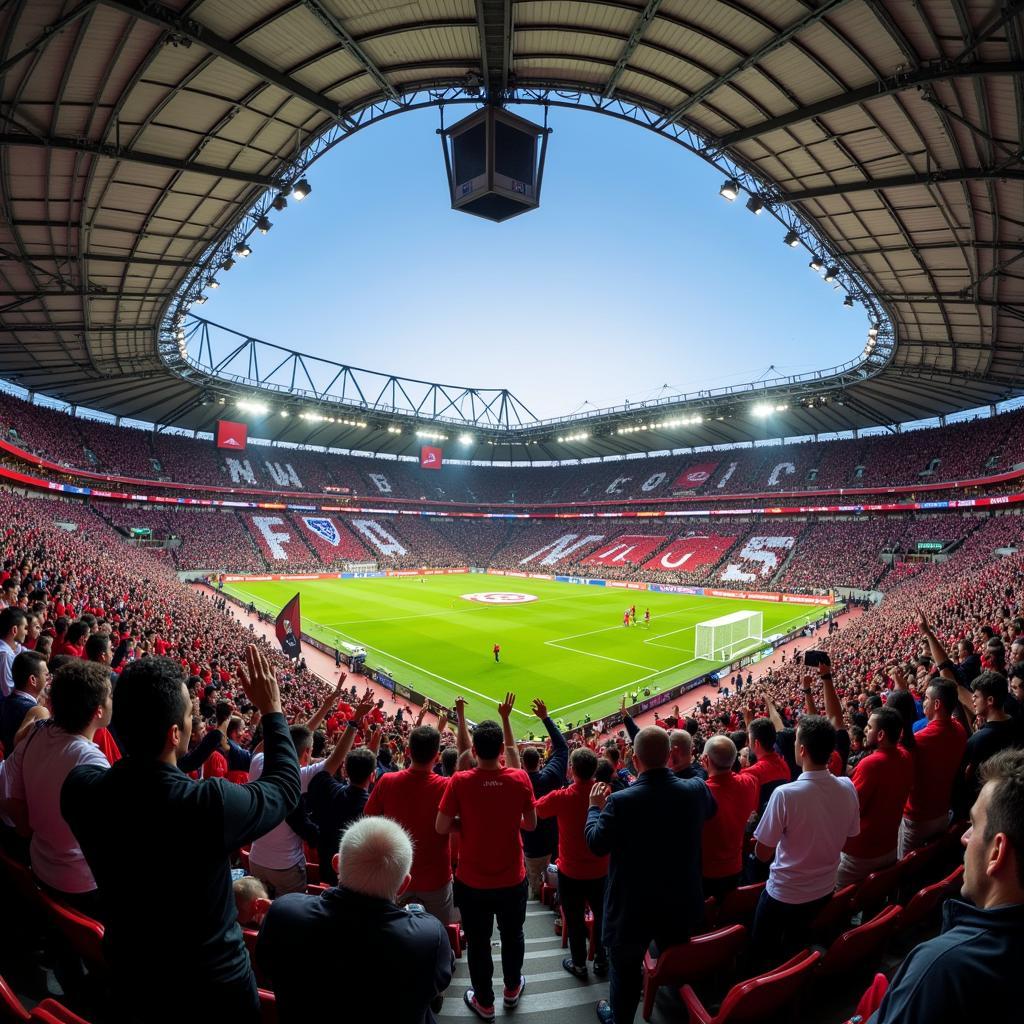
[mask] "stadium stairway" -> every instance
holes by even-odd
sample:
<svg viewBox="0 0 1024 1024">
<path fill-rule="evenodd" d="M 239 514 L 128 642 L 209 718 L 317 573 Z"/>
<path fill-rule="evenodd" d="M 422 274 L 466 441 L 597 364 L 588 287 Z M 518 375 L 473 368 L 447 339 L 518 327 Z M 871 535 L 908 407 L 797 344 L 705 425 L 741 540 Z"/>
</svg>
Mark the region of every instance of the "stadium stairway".
<svg viewBox="0 0 1024 1024">
<path fill-rule="evenodd" d="M 562 969 L 561 962 L 569 953 L 561 947 L 561 936 L 554 934 L 555 913 L 534 900 L 528 904 L 525 927 L 526 949 L 523 973 L 528 981 L 520 1005 L 513 1011 L 504 1011 L 501 1004 L 500 942 L 496 926 L 492 941 L 492 954 L 495 964 L 496 1020 L 506 1019 L 528 1024 L 592 1024 L 596 1020 L 595 1005 L 598 999 L 608 998 L 607 978 L 597 979 L 590 970 L 587 982 L 575 978 Z M 463 1002 L 463 996 L 470 983 L 466 954 L 464 950 L 462 958 L 457 960 L 455 973 L 438 1017 L 439 1022 L 458 1020 L 479 1020 Z M 675 994 L 666 989 L 660 995 L 652 1017 L 652 1024 L 677 1024 L 686 1017 L 681 1004 L 671 1005 Z M 636 1021 L 642 1020 L 638 1009 Z"/>
</svg>

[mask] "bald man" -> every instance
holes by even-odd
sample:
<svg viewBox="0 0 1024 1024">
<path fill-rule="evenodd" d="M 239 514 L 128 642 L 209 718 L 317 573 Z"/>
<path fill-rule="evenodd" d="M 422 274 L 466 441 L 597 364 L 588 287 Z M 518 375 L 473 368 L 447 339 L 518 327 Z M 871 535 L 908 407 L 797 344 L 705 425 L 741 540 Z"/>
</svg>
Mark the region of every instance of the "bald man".
<svg viewBox="0 0 1024 1024">
<path fill-rule="evenodd" d="M 693 754 L 694 743 L 693 738 L 687 730 L 681 729 L 676 729 L 669 732 L 670 743 L 669 766 L 678 779 L 699 779 L 703 782 L 707 780 L 708 774 L 704 767 L 694 761 Z"/>
<path fill-rule="evenodd" d="M 716 804 L 706 784 L 698 779 L 679 779 L 669 767 L 670 737 L 663 729 L 653 726 L 639 730 L 633 742 L 633 758 L 639 775 L 634 785 L 613 795 L 603 782 L 593 786 L 585 830 L 587 845 L 595 856 L 610 855 L 604 936 L 610 955 L 609 999 L 598 1002 L 597 1015 L 602 1024 L 632 1024 L 641 993 L 641 962 L 652 940 L 659 950 L 686 941 L 703 917 L 701 851 L 703 823 L 716 813 Z"/>
</svg>

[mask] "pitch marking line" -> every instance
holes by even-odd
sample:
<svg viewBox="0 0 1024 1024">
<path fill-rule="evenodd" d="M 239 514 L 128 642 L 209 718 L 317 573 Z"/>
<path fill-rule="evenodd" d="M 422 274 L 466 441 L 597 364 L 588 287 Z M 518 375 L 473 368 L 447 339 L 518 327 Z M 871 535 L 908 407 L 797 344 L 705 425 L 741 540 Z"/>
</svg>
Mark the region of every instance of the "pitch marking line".
<svg viewBox="0 0 1024 1024">
<path fill-rule="evenodd" d="M 457 692 L 467 692 L 489 703 L 495 703 L 495 697 L 482 694 L 462 684 L 408 661 L 388 651 L 360 640 L 355 637 L 330 628 L 314 620 L 308 619 L 312 624 L 355 643 L 363 647 L 381 654 L 414 670 L 431 676 L 456 688 Z M 535 717 L 530 713 L 523 712 L 517 708 L 512 708 L 514 712 L 529 720 Z"/>
<path fill-rule="evenodd" d="M 652 667 L 586 651 L 579 650 L 559 643 L 554 641 L 545 641 L 545 645 L 559 648 L 572 653 L 600 659 L 649 671 L 653 671 Z"/>
</svg>

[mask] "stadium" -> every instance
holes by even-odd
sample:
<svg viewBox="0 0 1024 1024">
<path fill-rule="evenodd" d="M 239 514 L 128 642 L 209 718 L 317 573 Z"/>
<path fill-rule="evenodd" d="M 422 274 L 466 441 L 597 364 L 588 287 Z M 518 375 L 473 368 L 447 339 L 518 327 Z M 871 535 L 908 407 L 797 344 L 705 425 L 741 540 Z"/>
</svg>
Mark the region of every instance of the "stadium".
<svg viewBox="0 0 1024 1024">
<path fill-rule="evenodd" d="M 451 1019 L 681 1022 L 1017 1019 L 1007 963 L 1024 948 L 1024 231 L 1024 4 L 954 0 L 558 0 L 18 0 L 0 5 L 0 541 L 0 890 L 10 926 L 0 944 L 0 1022 L 301 1021 L 315 1013 L 434 1024 Z M 666 270 L 658 220 L 675 232 L 682 201 L 658 180 L 633 183 L 650 144 L 700 211 Z M 841 313 L 800 342 L 813 367 L 782 349 L 811 322 L 807 275 Z M 489 368 L 489 388 L 435 379 L 434 364 Z M 625 305 L 608 350 L 594 333 L 612 291 Z M 654 391 L 584 402 L 597 380 L 620 396 L 640 372 Z M 787 321 L 743 342 L 729 317 Z M 414 135 L 431 137 L 432 172 L 399 147 Z M 672 348 L 660 349 L 648 310 L 659 291 Z M 693 291 L 717 276 L 729 286 L 695 312 Z M 745 251 L 772 237 L 761 280 Z M 647 348 L 659 358 L 616 361 L 608 352 Z M 422 311 L 417 273 L 441 295 Z M 362 207 L 338 228 L 332 201 Z M 577 264 L 554 242 L 577 234 Z M 578 190 L 586 222 L 564 219 Z M 770 369 L 743 377 L 758 348 Z"/>
</svg>

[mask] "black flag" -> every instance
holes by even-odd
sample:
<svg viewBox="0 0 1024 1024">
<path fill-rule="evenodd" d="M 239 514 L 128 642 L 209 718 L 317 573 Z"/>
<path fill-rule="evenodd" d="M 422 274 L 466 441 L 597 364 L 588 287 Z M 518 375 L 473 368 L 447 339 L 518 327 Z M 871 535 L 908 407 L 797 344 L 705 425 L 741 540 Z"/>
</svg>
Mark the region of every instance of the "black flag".
<svg viewBox="0 0 1024 1024">
<path fill-rule="evenodd" d="M 282 609 L 277 616 L 275 624 L 277 637 L 284 653 L 289 659 L 295 659 L 299 657 L 301 648 L 300 643 L 301 628 L 300 613 L 300 595 L 297 593 Z"/>
</svg>

